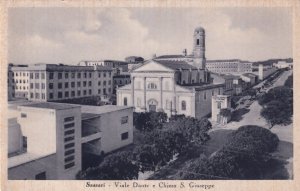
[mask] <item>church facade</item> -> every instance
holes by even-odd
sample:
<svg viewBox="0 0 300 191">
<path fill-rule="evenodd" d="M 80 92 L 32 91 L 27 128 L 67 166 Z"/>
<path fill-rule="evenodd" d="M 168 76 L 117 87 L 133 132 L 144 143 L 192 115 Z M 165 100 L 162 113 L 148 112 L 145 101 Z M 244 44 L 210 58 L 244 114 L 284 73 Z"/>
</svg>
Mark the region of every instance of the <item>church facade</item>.
<svg viewBox="0 0 300 191">
<path fill-rule="evenodd" d="M 150 60 L 140 67 L 134 70 L 131 74 L 131 83 L 122 87 L 117 90 L 117 105 L 124 106 L 133 106 L 136 112 L 157 111 L 163 111 L 169 116 L 177 114 L 178 115 L 182 114 L 193 117 L 201 118 L 211 113 L 211 96 L 223 94 L 224 84 L 219 84 L 217 85 L 209 83 L 211 79 L 208 72 L 194 67 L 188 64 L 177 61 L 158 61 Z"/>
<path fill-rule="evenodd" d="M 203 117 L 211 113 L 211 102 L 212 96 L 223 94 L 224 88 L 224 84 L 212 84 L 212 79 L 209 72 L 205 68 L 205 33 L 203 27 L 199 27 L 194 30 L 193 54 L 188 56 L 170 55 L 165 55 L 146 62 L 131 72 L 131 83 L 117 89 L 117 105 L 124 106 L 133 106 L 136 112 L 157 111 L 161 111 L 167 113 L 168 116 L 185 114 L 183 115 L 199 118 Z"/>
</svg>

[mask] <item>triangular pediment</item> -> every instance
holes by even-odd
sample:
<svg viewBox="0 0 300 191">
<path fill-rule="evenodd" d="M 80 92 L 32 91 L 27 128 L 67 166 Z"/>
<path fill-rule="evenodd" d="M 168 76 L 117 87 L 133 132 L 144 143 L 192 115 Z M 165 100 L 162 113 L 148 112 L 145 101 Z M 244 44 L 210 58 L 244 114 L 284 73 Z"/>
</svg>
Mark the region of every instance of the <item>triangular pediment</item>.
<svg viewBox="0 0 300 191">
<path fill-rule="evenodd" d="M 154 71 L 155 73 L 156 71 L 163 72 L 174 72 L 174 70 L 163 65 L 159 63 L 152 60 L 151 60 L 147 62 L 141 66 L 135 69 L 134 72 Z"/>
</svg>

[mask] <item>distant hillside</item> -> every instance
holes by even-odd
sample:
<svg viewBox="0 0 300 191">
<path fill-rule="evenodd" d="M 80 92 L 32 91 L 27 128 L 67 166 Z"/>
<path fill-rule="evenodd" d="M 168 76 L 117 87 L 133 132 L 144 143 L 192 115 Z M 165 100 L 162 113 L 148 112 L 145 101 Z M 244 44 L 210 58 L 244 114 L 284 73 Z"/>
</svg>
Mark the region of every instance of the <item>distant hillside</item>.
<svg viewBox="0 0 300 191">
<path fill-rule="evenodd" d="M 280 61 L 284 61 L 288 63 L 292 63 L 293 61 L 293 59 L 291 58 L 287 58 L 285 59 L 271 59 L 264 61 L 262 61 L 254 62 L 253 65 L 257 65 L 261 64 L 266 65 L 273 65 L 274 63 L 278 63 Z"/>
</svg>

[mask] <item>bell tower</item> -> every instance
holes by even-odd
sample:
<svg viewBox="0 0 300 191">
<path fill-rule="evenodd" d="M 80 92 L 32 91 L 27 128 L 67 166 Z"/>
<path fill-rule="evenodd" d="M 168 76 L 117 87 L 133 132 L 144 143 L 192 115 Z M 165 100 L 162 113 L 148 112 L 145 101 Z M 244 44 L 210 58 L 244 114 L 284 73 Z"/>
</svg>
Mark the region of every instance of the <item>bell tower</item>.
<svg viewBox="0 0 300 191">
<path fill-rule="evenodd" d="M 205 57 L 205 32 L 204 28 L 200 27 L 198 27 L 194 30 L 194 34 L 193 39 L 194 40 L 193 45 L 193 58 L 194 56 L 193 65 L 196 67 L 201 69 L 205 69 L 206 58 Z"/>
</svg>

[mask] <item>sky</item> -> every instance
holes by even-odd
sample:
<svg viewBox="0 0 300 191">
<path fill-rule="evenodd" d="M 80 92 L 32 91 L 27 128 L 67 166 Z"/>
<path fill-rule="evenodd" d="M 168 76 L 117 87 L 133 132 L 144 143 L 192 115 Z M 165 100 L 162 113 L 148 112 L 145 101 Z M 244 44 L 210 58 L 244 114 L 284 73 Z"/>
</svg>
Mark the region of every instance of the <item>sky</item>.
<svg viewBox="0 0 300 191">
<path fill-rule="evenodd" d="M 152 58 L 153 54 L 159 55 L 172 54 L 181 54 L 183 49 L 187 48 L 188 54 L 192 53 L 193 39 L 193 32 L 196 27 L 201 26 L 206 30 L 206 56 L 207 60 L 220 59 L 239 59 L 253 61 L 265 60 L 272 58 L 285 58 L 292 57 L 292 10 L 288 8 L 163 8 L 10 8 L 8 14 L 8 62 L 18 64 L 51 63 L 77 64 L 83 60 L 97 60 L 110 59 L 123 60 L 128 56 L 141 56 L 147 59 Z"/>
</svg>

